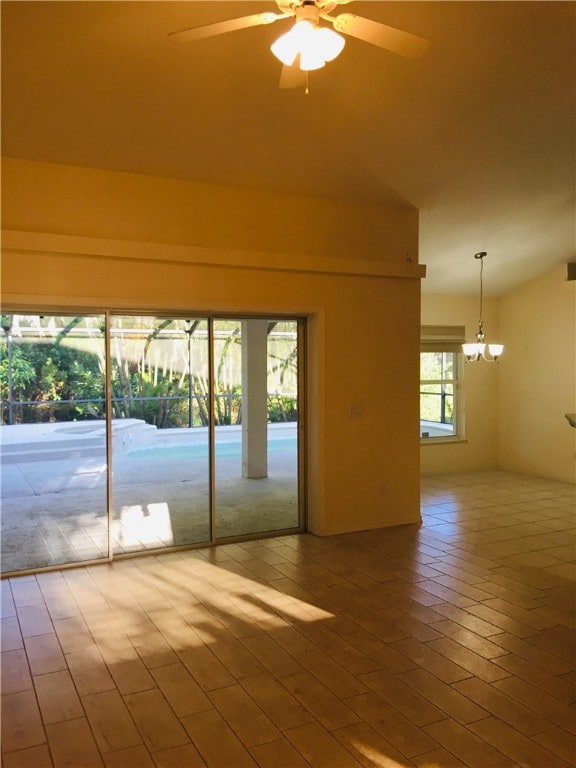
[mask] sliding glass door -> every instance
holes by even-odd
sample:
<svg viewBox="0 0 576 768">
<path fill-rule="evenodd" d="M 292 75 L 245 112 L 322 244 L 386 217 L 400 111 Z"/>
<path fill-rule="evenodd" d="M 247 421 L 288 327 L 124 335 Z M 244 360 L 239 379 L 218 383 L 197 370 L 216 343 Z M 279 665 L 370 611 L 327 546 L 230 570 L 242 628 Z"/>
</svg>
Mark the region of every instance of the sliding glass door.
<svg viewBox="0 0 576 768">
<path fill-rule="evenodd" d="M 111 366 L 113 550 L 116 554 L 205 542 L 211 539 L 210 512 L 209 425 L 209 354 L 208 321 L 201 318 L 189 319 L 124 315 L 110 317 Z"/>
<path fill-rule="evenodd" d="M 215 319 L 214 324 L 214 385 L 216 538 L 231 537 L 296 528 L 299 524 L 298 439 L 298 322 L 294 320 L 254 319 Z"/>
<path fill-rule="evenodd" d="M 0 383 L 2 406 L 0 433 L 2 473 L 1 494 L 1 559 L 3 572 L 18 571 L 94 560 L 108 556 L 107 478 L 105 386 L 105 320 L 103 315 L 65 316 L 59 315 L 3 314 L 1 318 L 0 357 Z"/>
<path fill-rule="evenodd" d="M 1 318 L 0 354 L 2 498 L 2 572 L 8 573 L 106 559 L 137 552 L 203 544 L 245 536 L 303 529 L 299 462 L 300 367 L 302 320 L 278 318 L 219 318 L 103 313 L 66 315 L 3 314 Z"/>
</svg>

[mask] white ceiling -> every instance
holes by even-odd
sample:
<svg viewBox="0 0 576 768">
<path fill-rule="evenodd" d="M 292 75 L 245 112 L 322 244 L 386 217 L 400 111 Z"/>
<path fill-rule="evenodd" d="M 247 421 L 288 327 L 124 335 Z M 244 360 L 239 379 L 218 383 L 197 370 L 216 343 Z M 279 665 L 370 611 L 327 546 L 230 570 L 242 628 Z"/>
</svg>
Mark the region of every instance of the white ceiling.
<svg viewBox="0 0 576 768">
<path fill-rule="evenodd" d="M 2 4 L 2 152 L 6 156 L 363 201 L 403 200 L 420 209 L 420 260 L 429 266 L 424 291 L 475 293 L 478 285 L 477 251 L 486 250 L 485 293 L 499 295 L 563 262 L 576 261 L 575 204 L 576 2 L 365 2 L 359 0 L 332 13 L 351 12 L 429 38 L 432 47 L 423 59 L 409 60 L 349 37 L 341 57 L 310 76 L 310 94 L 277 88 L 281 67 L 268 47 L 291 22 L 283 21 L 186 44 L 171 42 L 169 32 L 276 8 L 272 0 L 257 2 L 122 2 L 38 2 L 5 0 Z"/>
</svg>

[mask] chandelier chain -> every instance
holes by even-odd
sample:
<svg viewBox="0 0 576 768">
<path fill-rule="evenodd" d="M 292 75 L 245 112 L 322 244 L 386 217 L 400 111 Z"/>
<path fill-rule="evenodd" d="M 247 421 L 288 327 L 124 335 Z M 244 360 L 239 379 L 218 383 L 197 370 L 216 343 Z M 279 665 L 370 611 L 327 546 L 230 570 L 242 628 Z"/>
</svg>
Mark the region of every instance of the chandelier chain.
<svg viewBox="0 0 576 768">
<path fill-rule="evenodd" d="M 483 257 L 480 257 L 481 262 L 480 273 L 480 307 L 479 322 L 482 326 L 483 320 L 483 270 L 484 264 Z"/>
</svg>

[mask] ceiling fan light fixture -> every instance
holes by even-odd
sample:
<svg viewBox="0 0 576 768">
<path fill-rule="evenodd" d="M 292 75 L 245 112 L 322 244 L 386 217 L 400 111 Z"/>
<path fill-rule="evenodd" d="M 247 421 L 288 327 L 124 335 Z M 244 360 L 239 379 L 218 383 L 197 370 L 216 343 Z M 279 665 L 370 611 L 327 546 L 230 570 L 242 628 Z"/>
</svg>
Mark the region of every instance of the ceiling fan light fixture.
<svg viewBox="0 0 576 768">
<path fill-rule="evenodd" d="M 272 53 L 286 66 L 293 66 L 300 55 L 300 69 L 307 71 L 322 68 L 327 61 L 331 61 L 337 57 L 344 47 L 345 41 L 343 37 L 330 29 L 316 26 L 308 20 L 303 19 L 298 21 L 288 32 L 280 36 L 271 46 Z"/>
</svg>

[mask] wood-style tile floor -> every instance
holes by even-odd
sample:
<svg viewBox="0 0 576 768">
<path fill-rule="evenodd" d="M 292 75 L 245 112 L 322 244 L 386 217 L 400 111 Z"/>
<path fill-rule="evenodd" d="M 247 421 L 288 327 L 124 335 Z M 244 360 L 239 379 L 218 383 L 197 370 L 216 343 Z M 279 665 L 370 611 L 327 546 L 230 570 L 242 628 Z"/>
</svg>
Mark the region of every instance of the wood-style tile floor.
<svg viewBox="0 0 576 768">
<path fill-rule="evenodd" d="M 499 472 L 426 477 L 421 488 L 424 524 L 324 538 L 296 535 L 128 560 L 103 565 L 15 578 L 2 582 L 2 747 L 4 768 L 89 767 L 283 768 L 406 767 L 430 768 L 524 766 L 538 768 L 565 768 L 575 763 L 576 721 L 574 624 L 574 486 Z"/>
</svg>

